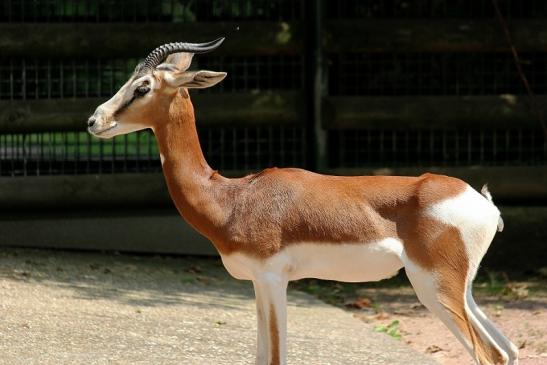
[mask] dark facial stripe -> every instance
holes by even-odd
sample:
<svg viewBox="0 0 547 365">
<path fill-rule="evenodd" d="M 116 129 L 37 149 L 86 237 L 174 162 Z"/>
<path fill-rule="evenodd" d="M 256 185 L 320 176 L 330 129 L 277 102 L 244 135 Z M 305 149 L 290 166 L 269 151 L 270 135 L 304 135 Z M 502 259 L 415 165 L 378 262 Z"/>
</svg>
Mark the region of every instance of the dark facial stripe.
<svg viewBox="0 0 547 365">
<path fill-rule="evenodd" d="M 115 117 L 122 113 L 137 97 L 134 94 L 130 99 L 121 105 L 120 108 L 117 109 L 116 112 L 113 113 L 114 118 Z"/>
</svg>

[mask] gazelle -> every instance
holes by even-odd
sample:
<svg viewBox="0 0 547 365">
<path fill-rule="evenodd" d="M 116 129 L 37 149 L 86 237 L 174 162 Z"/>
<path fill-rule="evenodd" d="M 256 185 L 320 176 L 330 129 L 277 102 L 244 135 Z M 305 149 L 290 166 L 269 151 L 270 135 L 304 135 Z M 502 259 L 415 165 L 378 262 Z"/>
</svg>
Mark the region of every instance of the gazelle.
<svg viewBox="0 0 547 365">
<path fill-rule="evenodd" d="M 201 150 L 188 88 L 209 88 L 224 79 L 226 72 L 188 71 L 193 54 L 213 51 L 223 40 L 200 44 L 172 43 L 158 47 L 138 66 L 131 77 L 111 99 L 98 107 L 88 122 L 89 132 L 98 137 L 107 138 L 151 127 L 157 138 L 163 170 L 169 191 L 181 215 L 196 229 L 211 240 L 218 251 L 226 268 L 233 277 L 254 282 L 258 324 L 256 364 L 286 364 L 286 293 L 288 281 L 309 277 L 350 282 L 375 281 L 391 277 L 404 267 L 420 301 L 443 321 L 480 365 L 517 364 L 518 350 L 492 323 L 477 306 L 472 296 L 471 285 L 479 265 L 497 230 L 501 231 L 504 223 L 485 186 L 480 194 L 463 181 L 451 177 L 428 174 L 417 177 L 362 176 L 358 177 L 328 176 L 293 168 L 272 168 L 240 178 L 228 179 L 209 167 Z"/>
</svg>

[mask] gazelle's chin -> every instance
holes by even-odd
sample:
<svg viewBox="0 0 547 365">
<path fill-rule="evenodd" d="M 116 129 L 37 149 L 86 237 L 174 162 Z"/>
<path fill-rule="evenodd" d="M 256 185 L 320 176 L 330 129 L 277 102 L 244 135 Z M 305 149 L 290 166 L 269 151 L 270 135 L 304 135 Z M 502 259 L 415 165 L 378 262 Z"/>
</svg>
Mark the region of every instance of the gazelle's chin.
<svg viewBox="0 0 547 365">
<path fill-rule="evenodd" d="M 116 130 L 118 126 L 118 122 L 112 121 L 105 127 L 98 128 L 94 127 L 89 127 L 88 130 L 89 133 L 96 137 L 106 139 L 111 138 L 117 135 Z"/>
</svg>

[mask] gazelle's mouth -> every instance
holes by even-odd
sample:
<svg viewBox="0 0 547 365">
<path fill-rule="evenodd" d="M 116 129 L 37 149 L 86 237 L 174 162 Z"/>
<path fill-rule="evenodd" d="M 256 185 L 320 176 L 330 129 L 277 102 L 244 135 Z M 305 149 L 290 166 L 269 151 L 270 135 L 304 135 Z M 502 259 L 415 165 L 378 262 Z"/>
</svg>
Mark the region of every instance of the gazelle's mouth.
<svg viewBox="0 0 547 365">
<path fill-rule="evenodd" d="M 102 136 L 107 132 L 117 127 L 117 122 L 112 122 L 111 125 L 104 129 L 100 130 L 93 130 L 93 127 L 88 128 L 88 132 L 97 137 L 101 137 Z"/>
</svg>

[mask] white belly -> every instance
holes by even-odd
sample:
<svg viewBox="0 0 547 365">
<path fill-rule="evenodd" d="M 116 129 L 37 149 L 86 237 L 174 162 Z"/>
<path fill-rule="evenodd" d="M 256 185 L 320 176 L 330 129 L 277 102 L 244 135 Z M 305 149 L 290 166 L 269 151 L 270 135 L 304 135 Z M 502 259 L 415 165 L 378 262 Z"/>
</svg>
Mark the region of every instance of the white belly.
<svg viewBox="0 0 547 365">
<path fill-rule="evenodd" d="M 310 243 L 292 244 L 277 254 L 266 259 L 259 259 L 243 253 L 236 253 L 228 255 L 221 255 L 224 265 L 231 275 L 238 279 L 251 280 L 258 275 L 268 272 L 284 274 L 290 280 L 297 280 L 303 278 L 315 278 L 340 281 L 353 282 L 376 281 L 394 276 L 403 265 L 400 258 L 403 251 L 402 243 L 398 240 L 391 238 L 376 242 L 357 244 L 353 243 L 347 244 Z"/>
</svg>

